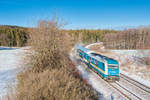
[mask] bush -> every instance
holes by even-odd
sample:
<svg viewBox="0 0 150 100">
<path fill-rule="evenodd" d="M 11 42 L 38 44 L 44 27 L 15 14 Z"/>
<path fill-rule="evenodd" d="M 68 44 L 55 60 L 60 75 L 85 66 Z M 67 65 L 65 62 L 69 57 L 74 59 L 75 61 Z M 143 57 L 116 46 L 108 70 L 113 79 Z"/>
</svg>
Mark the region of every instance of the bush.
<svg viewBox="0 0 150 100">
<path fill-rule="evenodd" d="M 37 73 L 29 72 L 23 74 L 25 75 L 21 76 L 20 77 L 20 82 L 18 82 L 23 84 L 19 84 L 18 89 L 19 90 L 18 92 L 17 99 L 20 100 L 87 100 L 96 99 L 96 95 L 94 95 L 90 88 L 85 84 L 78 79 L 77 79 L 71 75 L 70 74 L 67 69 L 61 68 L 59 69 L 61 70 L 55 69 L 51 70 L 45 70 L 45 71 L 41 73 Z M 21 79 L 22 78 L 24 79 Z"/>
<path fill-rule="evenodd" d="M 34 53 L 29 57 L 30 61 L 29 65 L 37 72 L 42 71 L 48 68 L 48 69 L 59 68 L 63 67 L 63 65 L 67 64 L 67 57 L 68 53 L 65 51 L 69 48 L 64 45 L 67 45 L 67 41 L 65 40 L 66 36 L 66 35 L 61 32 L 57 27 L 57 23 L 55 22 L 40 21 L 38 27 L 34 29 L 30 30 L 30 38 L 29 43 L 34 51 L 36 52 Z"/>
<path fill-rule="evenodd" d="M 25 59 L 29 61 L 26 66 L 31 66 L 18 75 L 18 82 L 17 89 L 15 97 L 14 95 L 15 100 L 91 100 L 91 99 L 95 100 L 97 99 L 97 95 L 92 88 L 88 85 L 82 82 L 82 80 L 78 77 L 74 76 L 73 72 L 75 67 L 73 67 L 74 65 L 69 63 L 71 62 L 70 61 L 68 57 L 68 52 L 70 47 L 72 47 L 67 43 L 71 43 L 70 42 L 67 35 L 60 30 L 58 26 L 58 23 L 54 21 L 40 21 L 37 28 L 31 29 L 29 44 L 30 44 L 33 52 Z"/>
</svg>

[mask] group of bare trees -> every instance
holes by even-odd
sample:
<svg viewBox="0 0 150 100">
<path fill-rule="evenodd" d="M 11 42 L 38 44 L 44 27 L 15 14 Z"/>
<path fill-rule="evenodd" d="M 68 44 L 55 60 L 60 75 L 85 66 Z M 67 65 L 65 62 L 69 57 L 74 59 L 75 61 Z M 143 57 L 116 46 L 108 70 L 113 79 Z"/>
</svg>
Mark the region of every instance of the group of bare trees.
<svg viewBox="0 0 150 100">
<path fill-rule="evenodd" d="M 150 49 L 150 28 L 140 28 L 138 29 L 131 29 L 127 30 L 114 34 L 115 33 L 110 34 L 106 34 L 103 39 L 104 44 L 106 48 L 113 49 Z"/>
</svg>

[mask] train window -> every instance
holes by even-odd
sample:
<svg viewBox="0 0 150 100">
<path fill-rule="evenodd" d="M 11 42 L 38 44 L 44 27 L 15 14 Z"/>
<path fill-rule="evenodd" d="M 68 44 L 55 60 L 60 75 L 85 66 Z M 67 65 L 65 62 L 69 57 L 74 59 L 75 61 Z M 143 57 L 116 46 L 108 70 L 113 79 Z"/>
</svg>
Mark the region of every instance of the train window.
<svg viewBox="0 0 150 100">
<path fill-rule="evenodd" d="M 117 66 L 115 66 L 109 65 L 109 68 L 114 68 L 114 69 L 119 67 Z"/>
<path fill-rule="evenodd" d="M 85 57 L 85 54 L 83 52 L 83 57 Z"/>
<path fill-rule="evenodd" d="M 104 63 L 101 63 L 101 69 L 105 71 L 105 67 Z"/>
</svg>

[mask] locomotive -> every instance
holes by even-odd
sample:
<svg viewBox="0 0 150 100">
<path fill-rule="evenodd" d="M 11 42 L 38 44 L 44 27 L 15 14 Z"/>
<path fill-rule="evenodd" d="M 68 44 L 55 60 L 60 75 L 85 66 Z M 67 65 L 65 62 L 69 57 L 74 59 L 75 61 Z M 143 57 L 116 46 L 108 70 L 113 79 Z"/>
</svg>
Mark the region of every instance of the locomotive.
<svg viewBox="0 0 150 100">
<path fill-rule="evenodd" d="M 119 65 L 118 61 L 108 57 L 102 55 L 88 49 L 83 47 L 84 46 L 76 46 L 77 52 L 83 62 L 89 67 L 101 76 L 104 80 L 109 81 L 119 81 Z"/>
</svg>

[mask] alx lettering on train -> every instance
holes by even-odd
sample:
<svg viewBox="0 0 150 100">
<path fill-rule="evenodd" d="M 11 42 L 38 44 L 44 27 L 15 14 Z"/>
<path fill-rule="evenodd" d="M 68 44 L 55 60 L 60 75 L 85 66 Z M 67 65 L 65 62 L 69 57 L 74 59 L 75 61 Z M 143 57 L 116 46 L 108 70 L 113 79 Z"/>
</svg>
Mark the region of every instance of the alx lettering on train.
<svg viewBox="0 0 150 100">
<path fill-rule="evenodd" d="M 115 81 L 115 80 L 119 81 L 119 65 L 118 61 L 115 60 L 111 58 L 104 56 L 93 51 L 78 45 L 79 46 L 75 46 L 75 47 L 77 50 L 78 55 L 79 55 L 84 62 L 86 64 L 92 69 L 96 72 L 103 78 L 108 81 Z"/>
</svg>

